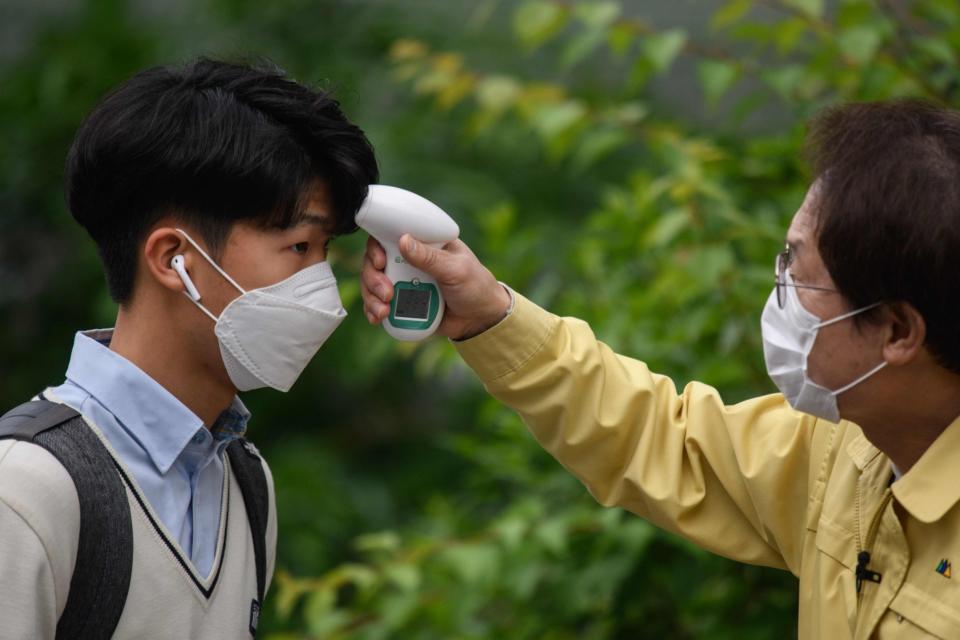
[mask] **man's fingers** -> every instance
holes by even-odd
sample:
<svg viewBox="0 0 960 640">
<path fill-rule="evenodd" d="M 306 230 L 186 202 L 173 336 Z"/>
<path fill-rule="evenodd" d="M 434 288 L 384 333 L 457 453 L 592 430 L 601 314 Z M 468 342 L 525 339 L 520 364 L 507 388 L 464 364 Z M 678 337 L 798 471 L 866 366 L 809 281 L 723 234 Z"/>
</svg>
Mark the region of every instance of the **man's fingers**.
<svg viewBox="0 0 960 640">
<path fill-rule="evenodd" d="M 444 245 L 443 250 L 452 254 L 460 254 L 473 255 L 472 251 L 461 239 L 454 239 Z"/>
<path fill-rule="evenodd" d="M 386 263 L 386 255 L 381 245 L 372 237 L 368 237 L 365 256 L 369 257 L 372 265 L 377 269 L 381 270 L 385 269 Z"/>
<path fill-rule="evenodd" d="M 384 273 L 373 266 L 370 256 L 365 256 L 364 261 L 364 266 L 361 272 L 361 282 L 368 291 L 384 302 L 389 302 L 392 298 L 393 287 L 389 280 Z"/>
<path fill-rule="evenodd" d="M 447 261 L 442 250 L 429 246 L 418 241 L 408 234 L 401 236 L 399 245 L 400 251 L 406 261 L 411 265 L 426 272 L 439 280 L 443 279 L 442 272 Z"/>
<path fill-rule="evenodd" d="M 362 283 L 361 286 L 361 295 L 364 302 L 364 312 L 367 319 L 371 324 L 375 325 L 380 324 L 389 312 L 389 305 L 382 303 L 376 295 L 374 294 Z"/>
</svg>

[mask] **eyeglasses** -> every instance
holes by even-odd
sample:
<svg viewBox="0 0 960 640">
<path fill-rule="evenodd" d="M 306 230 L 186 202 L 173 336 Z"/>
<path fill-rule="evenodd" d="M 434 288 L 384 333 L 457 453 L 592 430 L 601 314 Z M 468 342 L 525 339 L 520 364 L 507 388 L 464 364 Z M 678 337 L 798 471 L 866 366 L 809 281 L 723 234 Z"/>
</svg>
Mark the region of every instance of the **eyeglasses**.
<svg viewBox="0 0 960 640">
<path fill-rule="evenodd" d="M 793 257 L 790 246 L 786 245 L 784 251 L 778 254 L 775 261 L 775 279 L 777 300 L 779 308 L 783 309 L 786 302 L 786 287 L 791 286 L 795 288 L 803 288 L 838 293 L 836 289 L 807 285 L 786 282 L 787 271 L 792 261 Z"/>
</svg>

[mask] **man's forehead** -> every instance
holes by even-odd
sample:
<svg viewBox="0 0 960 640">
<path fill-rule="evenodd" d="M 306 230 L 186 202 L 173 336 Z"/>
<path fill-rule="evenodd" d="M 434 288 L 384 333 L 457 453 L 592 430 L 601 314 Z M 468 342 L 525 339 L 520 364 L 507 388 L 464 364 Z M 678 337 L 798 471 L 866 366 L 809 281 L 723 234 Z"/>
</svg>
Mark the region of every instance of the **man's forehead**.
<svg viewBox="0 0 960 640">
<path fill-rule="evenodd" d="M 814 220 L 813 209 L 815 205 L 815 198 L 819 189 L 816 181 L 808 191 L 801 206 L 795 214 L 792 220 L 786 236 L 786 241 L 792 250 L 796 251 L 800 251 L 812 238 L 814 230 Z"/>
</svg>

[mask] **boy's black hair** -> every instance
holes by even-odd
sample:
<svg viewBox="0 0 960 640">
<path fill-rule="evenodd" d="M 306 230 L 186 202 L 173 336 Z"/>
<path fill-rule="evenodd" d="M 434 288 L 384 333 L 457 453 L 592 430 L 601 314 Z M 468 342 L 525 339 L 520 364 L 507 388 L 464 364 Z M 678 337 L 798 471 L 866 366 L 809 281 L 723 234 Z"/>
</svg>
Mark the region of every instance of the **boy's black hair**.
<svg viewBox="0 0 960 640">
<path fill-rule="evenodd" d="M 367 187 L 379 178 L 374 151 L 361 129 L 346 119 L 337 101 L 324 91 L 314 90 L 287 78 L 283 70 L 271 65 L 251 66 L 199 58 L 181 67 L 154 67 L 138 73 L 110 92 L 80 125 L 66 161 L 66 199 L 72 215 L 96 241 L 112 299 L 122 304 L 131 300 L 140 247 L 150 227 L 165 215 L 172 215 L 198 230 L 216 257 L 235 222 L 244 221 L 262 228 L 286 228 L 296 224 L 317 179 L 327 182 L 334 210 L 333 235 L 356 231 L 355 214 L 367 193 Z"/>
</svg>

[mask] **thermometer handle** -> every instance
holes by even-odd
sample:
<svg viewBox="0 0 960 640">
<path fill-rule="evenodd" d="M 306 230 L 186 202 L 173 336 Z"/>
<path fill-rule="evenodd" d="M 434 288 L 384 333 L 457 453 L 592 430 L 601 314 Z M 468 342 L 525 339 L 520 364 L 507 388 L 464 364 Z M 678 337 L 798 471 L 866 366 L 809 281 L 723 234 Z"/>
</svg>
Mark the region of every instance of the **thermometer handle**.
<svg viewBox="0 0 960 640">
<path fill-rule="evenodd" d="M 385 274 L 394 286 L 390 314 L 383 322 L 383 326 L 387 333 L 399 341 L 417 341 L 425 339 L 434 333 L 442 320 L 445 306 L 441 291 L 435 279 L 431 276 L 406 262 L 395 243 L 385 242 L 378 240 L 386 252 L 386 263 Z M 417 297 L 419 304 L 413 313 L 401 303 L 398 307 L 401 297 Z M 440 248 L 446 243 L 430 243 L 429 246 Z"/>
</svg>

